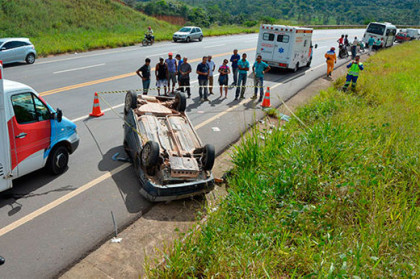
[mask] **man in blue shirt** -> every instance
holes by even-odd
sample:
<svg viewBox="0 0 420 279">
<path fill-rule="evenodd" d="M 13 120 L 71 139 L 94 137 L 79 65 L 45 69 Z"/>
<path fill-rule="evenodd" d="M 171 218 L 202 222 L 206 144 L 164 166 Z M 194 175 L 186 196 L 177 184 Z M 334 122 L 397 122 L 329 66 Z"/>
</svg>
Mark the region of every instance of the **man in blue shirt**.
<svg viewBox="0 0 420 279">
<path fill-rule="evenodd" d="M 256 61 L 253 66 L 252 68 L 254 75 L 254 83 L 255 89 L 254 96 L 251 98 L 256 100 L 258 91 L 258 86 L 260 89 L 260 97 L 258 101 L 259 102 L 261 102 L 263 98 L 264 93 L 263 84 L 264 78 L 264 74 L 270 70 L 271 69 L 269 65 L 262 61 L 262 56 L 258 54 Z"/>
<path fill-rule="evenodd" d="M 239 69 L 238 68 L 238 62 L 240 59 L 240 55 L 239 57 L 238 50 L 236 49 L 234 49 L 233 54 L 230 59 L 230 62 L 232 62 L 231 66 L 232 70 L 233 76 L 234 81 L 233 81 L 232 85 L 237 85 L 238 73 Z"/>
<path fill-rule="evenodd" d="M 197 67 L 196 73 L 198 74 L 199 92 L 200 97 L 200 101 L 209 101 L 208 98 L 208 92 L 207 88 L 208 82 L 208 77 L 210 69 L 207 63 L 207 56 L 202 57 L 202 61 Z M 204 87 L 204 97 L 202 92 Z"/>
<path fill-rule="evenodd" d="M 239 92 L 241 92 L 240 98 L 242 99 L 246 98 L 244 96 L 246 83 L 247 79 L 247 73 L 249 70 L 249 62 L 245 59 L 247 58 L 247 54 L 245 53 L 242 54 L 242 59 L 238 62 L 239 76 L 238 81 L 238 85 L 236 89 L 235 101 L 236 100 L 238 100 L 239 96 Z"/>
</svg>

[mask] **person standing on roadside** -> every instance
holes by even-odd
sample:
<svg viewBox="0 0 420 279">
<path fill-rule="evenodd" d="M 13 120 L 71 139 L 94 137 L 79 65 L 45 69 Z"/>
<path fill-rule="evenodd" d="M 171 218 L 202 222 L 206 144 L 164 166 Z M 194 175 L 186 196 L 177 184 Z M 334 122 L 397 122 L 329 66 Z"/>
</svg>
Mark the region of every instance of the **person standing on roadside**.
<svg viewBox="0 0 420 279">
<path fill-rule="evenodd" d="M 336 52 L 335 54 L 335 49 L 333 46 L 325 55 L 327 66 L 327 77 L 329 77 L 331 76 L 334 69 L 334 63 L 335 65 L 337 61 Z"/>
<path fill-rule="evenodd" d="M 264 80 L 264 76 L 266 72 L 267 72 L 271 69 L 269 65 L 262 61 L 262 56 L 258 54 L 256 61 L 253 66 L 252 68 L 254 75 L 254 85 L 255 87 L 254 96 L 251 98 L 256 100 L 258 92 L 258 86 L 260 89 L 260 97 L 258 101 L 259 102 L 261 102 L 263 98 L 264 92 L 263 84 Z"/>
<path fill-rule="evenodd" d="M 337 41 L 339 45 L 339 46 L 344 44 L 344 34 L 342 35 L 341 36 Z"/>
<path fill-rule="evenodd" d="M 228 79 L 230 72 L 230 70 L 228 64 L 229 61 L 226 59 L 224 59 L 223 63 L 219 68 L 218 70 L 219 74 L 219 80 L 218 78 L 220 89 L 220 99 L 223 95 L 223 86 L 225 89 L 225 98 L 227 98 L 228 88 Z"/>
<path fill-rule="evenodd" d="M 352 41 L 351 51 L 352 55 L 352 59 L 354 60 L 357 54 L 357 48 L 359 44 L 359 42 L 357 38 L 358 37 L 355 37 L 353 43 Z"/>
<path fill-rule="evenodd" d="M 145 64 L 135 72 L 142 80 L 143 88 L 143 94 L 147 96 L 148 92 L 150 85 L 150 75 L 151 70 L 150 65 L 151 60 L 148 58 L 145 59 Z"/>
<path fill-rule="evenodd" d="M 176 54 L 175 59 L 176 57 L 177 63 L 177 74 L 178 90 L 180 86 L 180 71 L 179 73 L 180 66 L 183 62 L 183 59 L 182 59 L 180 54 Z"/>
<path fill-rule="evenodd" d="M 348 70 L 349 69 L 348 73 L 346 77 L 346 81 L 343 88 L 343 91 L 346 92 L 350 84 L 351 82 L 353 91 L 356 87 L 357 80 L 359 76 L 360 71 L 363 71 L 364 69 L 363 65 L 364 64 L 360 63 L 360 57 L 358 54 L 353 61 L 349 64 L 347 66 Z"/>
<path fill-rule="evenodd" d="M 238 62 L 240 59 L 240 55 L 239 57 L 238 50 L 236 49 L 234 49 L 233 54 L 230 59 L 233 76 L 233 81 L 232 85 L 237 85 L 238 73 L 239 69 L 238 68 Z"/>
<path fill-rule="evenodd" d="M 179 67 L 179 71 L 180 75 L 179 80 L 180 91 L 183 93 L 186 86 L 186 91 L 189 99 L 191 97 L 190 82 L 190 78 L 189 74 L 190 74 L 192 70 L 191 66 L 188 62 L 188 58 L 186 57 L 183 58 L 183 62 Z"/>
<path fill-rule="evenodd" d="M 249 69 L 250 64 L 249 63 L 246 58 L 247 58 L 247 54 L 243 52 L 242 57 L 242 58 L 238 63 L 239 75 L 238 80 L 238 84 L 236 89 L 235 100 L 238 100 L 239 96 L 239 93 L 241 93 L 240 96 L 241 99 L 244 99 L 245 88 L 247 80 L 247 76 Z"/>
<path fill-rule="evenodd" d="M 207 89 L 209 72 L 210 71 L 209 67 L 207 63 L 207 56 L 204 56 L 201 63 L 197 65 L 196 73 L 198 74 L 199 91 L 200 99 L 201 102 L 205 101 L 209 101 L 208 98 L 208 87 Z M 203 91 L 204 89 L 204 93 L 203 95 Z"/>
<path fill-rule="evenodd" d="M 159 58 L 159 63 L 156 65 L 155 70 L 156 80 L 156 84 L 159 97 L 160 95 L 160 89 L 163 85 L 164 89 L 164 95 L 167 96 L 167 92 L 168 74 L 168 69 L 167 65 L 164 61 L 164 58 L 162 57 Z"/>
<path fill-rule="evenodd" d="M 349 43 L 348 36 L 346 33 L 344 40 L 344 46 L 348 47 L 350 44 Z"/>
<path fill-rule="evenodd" d="M 215 68 L 215 64 L 213 60 L 212 62 L 212 57 L 210 54 L 208 57 L 207 63 L 209 67 L 209 74 L 208 78 L 209 84 L 209 95 L 213 95 L 213 75 Z"/>
<path fill-rule="evenodd" d="M 175 85 L 177 81 L 177 60 L 173 58 L 173 54 L 171 51 L 169 54 L 168 52 L 168 57 L 165 62 L 166 62 L 168 69 L 168 91 L 174 94 Z M 172 82 L 172 92 L 171 89 L 171 80 Z"/>
<path fill-rule="evenodd" d="M 368 51 L 368 55 L 371 55 L 372 49 L 375 42 L 375 38 L 374 40 L 373 36 L 371 36 L 368 41 L 368 46 L 369 50 Z"/>
</svg>

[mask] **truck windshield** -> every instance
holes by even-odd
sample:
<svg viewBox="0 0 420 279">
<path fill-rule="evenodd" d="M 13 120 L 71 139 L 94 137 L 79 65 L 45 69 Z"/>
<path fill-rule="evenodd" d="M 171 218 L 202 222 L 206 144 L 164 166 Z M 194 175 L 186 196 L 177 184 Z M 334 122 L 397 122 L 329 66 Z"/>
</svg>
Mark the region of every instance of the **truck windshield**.
<svg viewBox="0 0 420 279">
<path fill-rule="evenodd" d="M 384 35 L 385 29 L 386 28 L 385 25 L 373 23 L 370 23 L 368 27 L 366 32 L 378 35 Z"/>
</svg>

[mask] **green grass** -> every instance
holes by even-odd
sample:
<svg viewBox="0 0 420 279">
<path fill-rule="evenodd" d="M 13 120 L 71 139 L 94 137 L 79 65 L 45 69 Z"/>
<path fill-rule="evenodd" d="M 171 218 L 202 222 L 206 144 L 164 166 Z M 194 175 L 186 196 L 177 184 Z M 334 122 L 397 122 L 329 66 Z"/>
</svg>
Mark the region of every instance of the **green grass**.
<svg viewBox="0 0 420 279">
<path fill-rule="evenodd" d="M 307 128 L 294 119 L 281 129 L 268 132 L 253 130 L 236 149 L 232 159 L 235 167 L 229 180 L 228 195 L 215 212 L 209 213 L 208 221 L 183 241 L 176 241 L 172 249 L 166 251 L 164 265 L 149 270 L 149 278 L 410 278 L 420 278 L 420 266 L 419 154 L 420 148 L 420 42 L 416 41 L 380 52 L 365 63 L 365 70 L 361 75 L 356 92 L 344 93 L 334 88 L 323 91 L 308 104 L 297 111 L 298 117 L 306 124 Z M 344 84 L 341 78 L 334 87 L 340 87 Z M 261 132 L 266 141 L 258 139 Z"/>
</svg>

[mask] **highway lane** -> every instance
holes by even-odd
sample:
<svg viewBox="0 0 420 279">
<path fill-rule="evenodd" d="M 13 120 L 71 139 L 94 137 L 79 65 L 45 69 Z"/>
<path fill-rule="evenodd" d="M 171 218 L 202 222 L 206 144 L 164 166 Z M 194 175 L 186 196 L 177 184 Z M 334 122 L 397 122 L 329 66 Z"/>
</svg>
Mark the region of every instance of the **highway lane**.
<svg viewBox="0 0 420 279">
<path fill-rule="evenodd" d="M 113 211 L 120 226 L 125 226 L 151 207 L 138 193 L 138 185 L 131 167 L 126 168 L 107 179 L 100 180 L 90 188 L 54 207 L 47 206 L 124 164 L 110 159 L 117 152 L 123 155 L 122 142 L 122 123 L 118 116 L 111 112 L 98 119 L 86 119 L 82 117 L 91 111 L 93 92 L 141 87 L 139 79 L 133 75 L 129 77 L 110 81 L 44 96 L 51 105 L 61 107 L 70 119 L 78 118 L 78 130 L 82 139 L 79 150 L 71 157 L 69 169 L 66 173 L 58 177 L 52 177 L 41 171 L 15 181 L 15 188 L 1 194 L 0 207 L 0 227 L 11 229 L 5 233 L 0 232 L 0 254 L 7 258 L 7 264 L 0 269 L 0 278 L 44 278 L 53 276 L 62 269 L 109 236 L 113 229 L 110 212 Z M 24 82 L 42 92 L 70 85 L 131 73 L 139 67 L 146 56 L 151 56 L 155 63 L 160 55 L 166 57 L 166 52 L 180 53 L 196 60 L 193 64 L 193 69 L 203 54 L 223 55 L 214 58 L 218 66 L 233 48 L 244 49 L 255 48 L 257 34 L 205 39 L 202 43 L 180 44 L 162 43 L 152 47 L 133 47 L 40 59 L 33 65 L 6 67 L 5 78 Z M 255 103 L 249 100 L 233 101 L 233 90 L 229 90 L 229 98 L 225 100 L 211 96 L 212 102 L 198 105 L 197 100 L 197 92 L 193 89 L 193 99 L 189 102 L 188 113 L 203 141 L 215 144 L 218 152 L 224 149 L 244 131 L 254 118 L 262 115 L 261 110 L 254 110 Z M 314 43 L 320 44 L 314 55 L 313 65 L 311 69 L 304 68 L 296 74 L 280 72 L 269 73 L 266 85 L 279 86 L 273 90 L 272 102 L 280 103 L 276 96 L 279 92 L 282 98 L 286 98 L 320 75 L 325 72 L 323 55 L 329 46 L 335 45 L 336 38 L 346 31 L 327 30 L 314 32 Z M 103 95 L 113 105 L 119 105 L 124 99 L 123 94 Z M 15 224 L 32 213 L 38 212 L 46 205 L 48 210 L 27 222 Z M 347 30 L 347 34 L 362 36 L 363 30 Z M 100 64 L 106 65 L 72 71 L 53 73 Z M 247 51 L 251 62 L 255 59 L 255 51 Z M 248 88 L 247 95 L 252 95 Z M 102 102 L 102 109 L 106 108 Z"/>
</svg>

